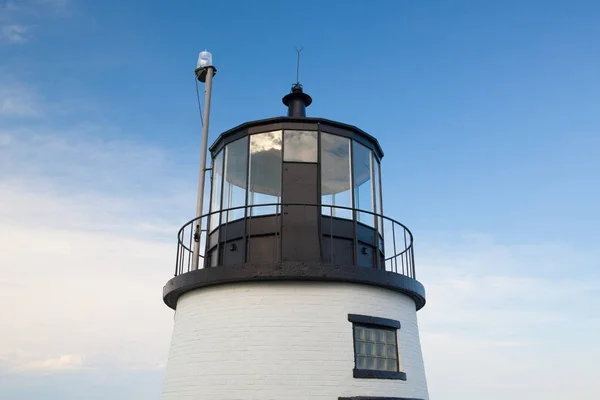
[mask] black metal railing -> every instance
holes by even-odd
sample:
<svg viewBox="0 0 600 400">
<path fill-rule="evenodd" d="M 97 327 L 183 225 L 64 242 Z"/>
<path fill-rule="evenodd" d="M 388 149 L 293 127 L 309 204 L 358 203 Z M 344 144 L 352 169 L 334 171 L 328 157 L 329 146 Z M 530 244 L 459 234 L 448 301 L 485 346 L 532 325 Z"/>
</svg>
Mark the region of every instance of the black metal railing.
<svg viewBox="0 0 600 400">
<path fill-rule="evenodd" d="M 327 265 L 355 265 L 392 272 L 415 278 L 413 235 L 405 225 L 385 216 L 371 212 L 342 206 L 290 203 L 272 203 L 235 207 L 209 213 L 189 221 L 179 230 L 175 272 L 175 276 L 191 271 L 193 267 L 193 250 L 196 241 L 199 245 L 198 268 L 218 267 L 224 265 L 237 265 L 247 263 L 275 263 L 283 261 L 301 262 L 312 261 Z"/>
</svg>

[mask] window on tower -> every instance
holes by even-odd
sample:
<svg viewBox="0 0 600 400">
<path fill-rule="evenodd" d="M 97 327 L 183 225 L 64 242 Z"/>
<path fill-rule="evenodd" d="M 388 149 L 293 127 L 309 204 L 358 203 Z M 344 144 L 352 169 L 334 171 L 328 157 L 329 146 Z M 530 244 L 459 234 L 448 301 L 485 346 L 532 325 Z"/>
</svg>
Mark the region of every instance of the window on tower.
<svg viewBox="0 0 600 400">
<path fill-rule="evenodd" d="M 393 379 L 406 380 L 406 374 L 400 371 L 400 364 L 397 337 L 397 331 L 400 327 L 399 321 L 383 318 L 353 314 L 348 314 L 348 320 L 353 323 L 353 334 L 355 359 L 354 378 L 360 378 L 383 379 Z"/>
</svg>

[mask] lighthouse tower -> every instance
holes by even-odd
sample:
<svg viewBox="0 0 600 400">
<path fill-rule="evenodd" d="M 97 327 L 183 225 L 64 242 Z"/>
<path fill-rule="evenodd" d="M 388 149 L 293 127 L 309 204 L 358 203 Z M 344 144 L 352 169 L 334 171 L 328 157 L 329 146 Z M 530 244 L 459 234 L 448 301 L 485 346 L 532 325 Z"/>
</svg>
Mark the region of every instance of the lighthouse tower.
<svg viewBox="0 0 600 400">
<path fill-rule="evenodd" d="M 246 122 L 221 134 L 209 149 L 212 158 L 209 212 L 183 226 L 178 235 L 175 276 L 166 283 L 163 294 L 165 304 L 176 311 L 162 399 L 253 400 L 364 399 L 427 400 L 428 394 L 416 314 L 425 304 L 424 286 L 415 277 L 413 236 L 406 226 L 383 214 L 383 205 L 380 164 L 384 154 L 376 138 L 354 126 L 322 118 L 306 117 L 306 109 L 313 101 L 297 83 L 283 99 L 288 116 Z M 197 269 L 193 259 L 196 242 L 200 248 Z"/>
</svg>

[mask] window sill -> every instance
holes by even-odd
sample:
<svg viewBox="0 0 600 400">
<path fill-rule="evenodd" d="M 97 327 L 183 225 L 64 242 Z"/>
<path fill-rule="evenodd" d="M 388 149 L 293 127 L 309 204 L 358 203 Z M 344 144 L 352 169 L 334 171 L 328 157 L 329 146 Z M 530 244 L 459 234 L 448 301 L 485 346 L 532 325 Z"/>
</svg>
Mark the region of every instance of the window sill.
<svg viewBox="0 0 600 400">
<path fill-rule="evenodd" d="M 401 380 L 405 381 L 407 380 L 405 372 L 388 371 L 370 370 L 357 369 L 353 369 L 353 374 L 354 378 L 373 379 L 384 379 Z"/>
</svg>

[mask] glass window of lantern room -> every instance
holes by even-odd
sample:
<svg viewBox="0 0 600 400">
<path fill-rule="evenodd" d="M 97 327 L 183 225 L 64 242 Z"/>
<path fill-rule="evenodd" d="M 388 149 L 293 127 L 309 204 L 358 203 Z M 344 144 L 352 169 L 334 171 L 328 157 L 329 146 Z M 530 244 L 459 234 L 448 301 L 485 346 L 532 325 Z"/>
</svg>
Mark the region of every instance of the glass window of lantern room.
<svg viewBox="0 0 600 400">
<path fill-rule="evenodd" d="M 213 160 L 212 173 L 212 184 L 211 195 L 210 212 L 220 211 L 221 199 L 221 192 L 223 176 L 223 155 L 224 151 L 220 151 L 217 155 Z M 218 227 L 220 219 L 220 213 L 211 214 L 209 223 L 211 231 L 217 227 Z"/>
<path fill-rule="evenodd" d="M 353 174 L 354 204 L 354 208 L 366 211 L 375 212 L 374 201 L 374 192 L 372 175 L 373 173 L 373 163 L 371 150 L 356 141 L 353 141 Z M 358 212 L 357 221 L 373 227 L 374 225 L 374 217 L 370 214 Z"/>
<path fill-rule="evenodd" d="M 321 204 L 335 206 L 352 207 L 351 158 L 351 142 L 348 138 L 321 132 Z M 352 215 L 350 210 L 331 207 L 322 207 L 322 213 L 326 215 L 332 215 L 336 217 L 351 219 Z"/>
<path fill-rule="evenodd" d="M 284 156 L 283 160 L 286 162 L 297 162 L 316 163 L 318 158 L 317 149 L 317 131 L 299 131 L 285 130 L 283 136 L 283 142 Z"/>
<path fill-rule="evenodd" d="M 250 136 L 250 160 L 248 201 L 248 205 L 252 206 L 250 211 L 252 216 L 273 214 L 279 211 L 279 206 L 260 206 L 261 204 L 280 203 L 281 195 L 282 173 L 282 131 L 264 132 Z"/>
<path fill-rule="evenodd" d="M 224 176 L 224 180 L 222 202 L 222 209 L 227 210 L 233 208 L 245 206 L 248 151 L 248 138 L 244 137 L 233 142 L 227 145 L 225 151 Z M 229 222 L 233 220 L 243 218 L 245 214 L 244 208 L 223 212 L 224 220 Z"/>
</svg>

